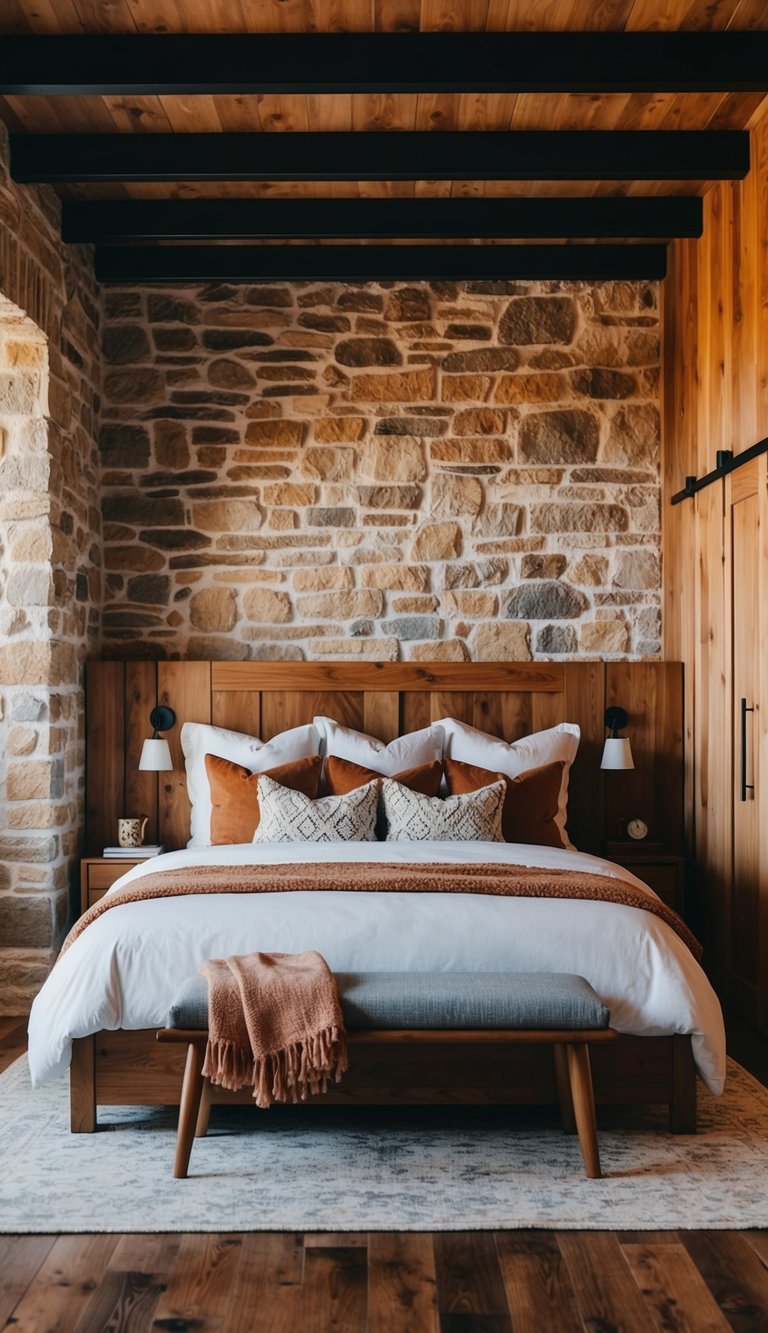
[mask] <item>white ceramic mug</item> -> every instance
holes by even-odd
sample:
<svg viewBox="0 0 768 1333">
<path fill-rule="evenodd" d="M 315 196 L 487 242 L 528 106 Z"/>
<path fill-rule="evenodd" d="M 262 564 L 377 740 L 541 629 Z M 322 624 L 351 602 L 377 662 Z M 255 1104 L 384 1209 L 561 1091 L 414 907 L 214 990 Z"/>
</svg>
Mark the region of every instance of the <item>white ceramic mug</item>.
<svg viewBox="0 0 768 1333">
<path fill-rule="evenodd" d="M 141 817 L 123 817 L 118 820 L 118 845 L 123 848 L 134 848 L 142 846 L 145 829 L 149 819 L 146 815 Z"/>
</svg>

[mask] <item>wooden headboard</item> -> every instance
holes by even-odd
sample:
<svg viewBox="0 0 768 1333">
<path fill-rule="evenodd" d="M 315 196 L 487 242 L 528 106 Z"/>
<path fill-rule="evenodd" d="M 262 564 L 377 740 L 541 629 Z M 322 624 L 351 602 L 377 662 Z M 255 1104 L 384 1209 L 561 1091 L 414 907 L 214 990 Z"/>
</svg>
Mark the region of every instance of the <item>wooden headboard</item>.
<svg viewBox="0 0 768 1333">
<path fill-rule="evenodd" d="M 683 850 L 683 665 L 671 662 L 412 663 L 112 661 L 93 660 L 87 664 L 86 773 L 87 795 L 86 849 L 93 854 L 115 841 L 119 815 L 148 814 L 147 842 L 162 842 L 168 850 L 185 846 L 188 837 L 189 807 L 179 733 L 183 721 L 208 722 L 265 738 L 324 714 L 387 741 L 449 714 L 507 740 L 565 721 L 579 723 L 583 737 L 570 782 L 568 829 L 576 847 L 597 852 L 606 840 L 618 837 L 625 819 L 639 815 L 649 826 L 649 837 L 674 852 Z M 137 770 L 143 740 L 150 734 L 148 715 L 157 702 L 167 704 L 176 712 L 176 726 L 167 734 L 175 764 L 174 772 L 157 775 Z M 604 774 L 598 768 L 605 732 L 604 709 L 612 703 L 627 709 L 635 771 Z"/>
</svg>

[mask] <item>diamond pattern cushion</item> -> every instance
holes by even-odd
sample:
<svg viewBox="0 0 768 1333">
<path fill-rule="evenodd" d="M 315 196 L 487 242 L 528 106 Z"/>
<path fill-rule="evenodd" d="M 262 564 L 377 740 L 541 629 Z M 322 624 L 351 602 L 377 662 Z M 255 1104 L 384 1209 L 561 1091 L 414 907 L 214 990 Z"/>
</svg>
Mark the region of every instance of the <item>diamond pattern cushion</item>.
<svg viewBox="0 0 768 1333">
<path fill-rule="evenodd" d="M 380 781 L 374 780 L 344 796 L 331 796 L 313 800 L 301 793 L 283 786 L 263 774 L 257 778 L 261 817 L 252 842 L 287 842 L 374 841 Z"/>
<path fill-rule="evenodd" d="M 340 973 L 336 976 L 346 1025 L 350 1030 L 374 1028 L 432 1029 L 480 1028 L 517 1029 L 599 1029 L 609 1026 L 610 1012 L 585 978 L 571 974 L 529 973 L 420 973 L 367 972 L 363 973 Z M 198 976 L 189 979 L 177 994 L 169 1014 L 168 1026 L 185 1029 L 206 1029 L 208 1022 L 208 997 L 206 980 Z"/>
<path fill-rule="evenodd" d="M 506 841 L 539 845 L 560 848 L 564 845 L 556 822 L 563 767 L 562 760 L 524 771 L 514 778 L 455 760 L 445 759 L 444 768 L 448 790 L 451 795 L 476 791 L 499 779 L 505 781 L 506 793 L 502 818 L 503 835 Z"/>
<path fill-rule="evenodd" d="M 387 829 L 386 840 L 409 841 L 435 840 L 444 841 L 502 841 L 502 814 L 507 787 L 503 779 L 468 794 L 450 796 L 444 799 L 428 797 L 408 789 L 392 779 L 385 778 L 382 782 L 381 800 Z"/>
</svg>

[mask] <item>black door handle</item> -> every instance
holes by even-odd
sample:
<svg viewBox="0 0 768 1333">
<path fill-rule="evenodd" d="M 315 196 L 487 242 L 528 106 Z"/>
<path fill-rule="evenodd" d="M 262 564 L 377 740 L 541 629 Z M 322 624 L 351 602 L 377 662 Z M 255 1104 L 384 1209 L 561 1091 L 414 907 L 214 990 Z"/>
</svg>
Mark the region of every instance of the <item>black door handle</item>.
<svg viewBox="0 0 768 1333">
<path fill-rule="evenodd" d="M 746 698 L 741 698 L 741 793 L 740 798 L 743 803 L 747 800 L 747 791 L 754 790 L 754 784 L 747 783 L 747 713 L 754 712 L 754 706 L 748 708 Z"/>
</svg>

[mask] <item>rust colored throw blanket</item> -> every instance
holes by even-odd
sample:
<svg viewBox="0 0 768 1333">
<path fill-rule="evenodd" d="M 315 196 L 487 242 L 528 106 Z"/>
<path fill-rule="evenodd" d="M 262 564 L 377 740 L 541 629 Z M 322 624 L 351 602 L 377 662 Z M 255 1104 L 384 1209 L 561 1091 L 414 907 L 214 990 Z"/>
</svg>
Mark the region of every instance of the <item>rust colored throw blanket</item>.
<svg viewBox="0 0 768 1333">
<path fill-rule="evenodd" d="M 344 1023 L 335 979 L 322 956 L 314 950 L 298 954 L 259 953 L 208 960 L 199 968 L 209 987 L 209 1033 L 203 1072 L 213 1083 L 234 1091 L 251 1085 L 257 1106 L 267 1108 L 274 1102 L 296 1102 L 326 1089 L 330 1078 L 337 1082 L 348 1066 Z"/>
<path fill-rule="evenodd" d="M 371 862 L 324 863 L 233 866 L 196 866 L 153 873 L 103 897 L 75 923 L 64 944 L 62 952 L 96 919 L 111 908 L 135 901 L 196 894 L 311 891 L 410 892 L 436 892 L 605 901 L 648 911 L 669 924 L 698 960 L 702 954 L 701 945 L 679 916 L 660 900 L 624 881 L 581 871 L 531 868 L 519 865 L 488 863 L 467 865 L 432 863 L 407 865 Z"/>
</svg>

